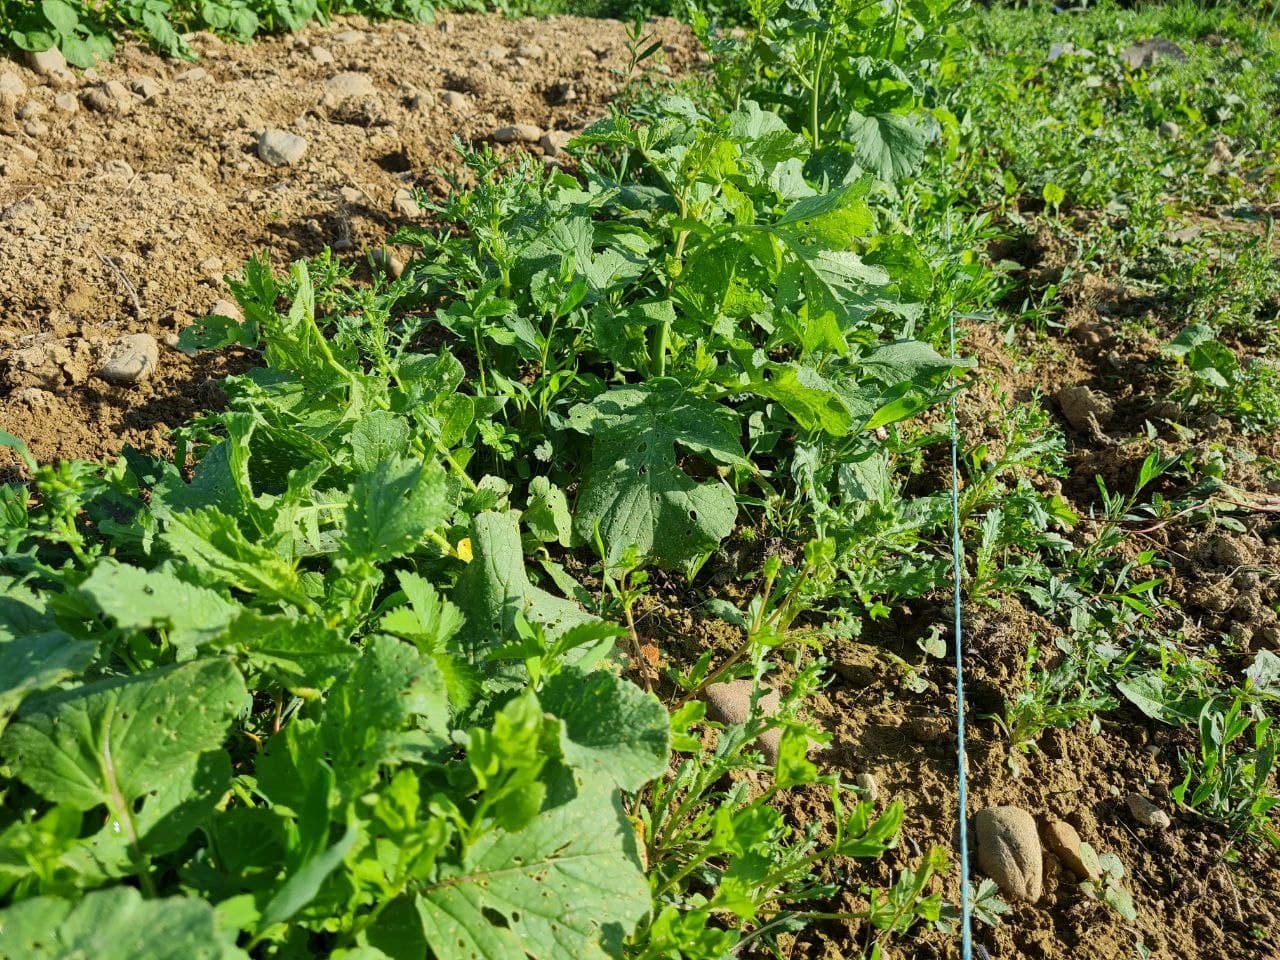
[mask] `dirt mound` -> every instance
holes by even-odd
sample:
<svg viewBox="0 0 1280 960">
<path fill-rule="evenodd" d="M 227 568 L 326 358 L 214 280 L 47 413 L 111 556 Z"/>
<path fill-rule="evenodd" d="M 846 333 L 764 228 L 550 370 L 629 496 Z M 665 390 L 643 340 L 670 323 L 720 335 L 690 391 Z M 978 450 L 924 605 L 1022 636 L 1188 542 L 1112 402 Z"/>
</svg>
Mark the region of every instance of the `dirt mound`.
<svg viewBox="0 0 1280 960">
<path fill-rule="evenodd" d="M 38 459 L 111 456 L 125 445 L 162 450 L 169 430 L 217 397 L 212 383 L 237 357 L 189 359 L 164 343 L 226 295 L 222 277 L 262 249 L 279 265 L 332 245 L 357 262 L 396 225 L 418 215 L 409 193 L 416 186 L 438 194 L 444 186 L 435 169 L 454 165 L 453 136 L 476 141 L 512 125 L 539 129 L 528 150 L 554 152 L 558 136 L 538 145 L 543 132 L 575 131 L 603 113 L 624 82 L 626 38 L 622 23 L 569 17 L 513 21 L 494 16 L 455 15 L 424 25 L 346 19 L 327 27 L 241 47 L 204 34 L 192 41 L 201 58 L 196 64 L 164 60 L 137 46 L 123 46 L 116 60 L 77 77 L 40 75 L 0 58 L 0 75 L 12 76 L 0 101 L 0 426 L 28 442 Z M 157 369 L 139 383 L 118 387 L 94 375 L 109 344 L 130 333 L 151 333 L 161 344 Z M 678 74 L 694 63 L 698 45 L 683 27 L 666 20 L 655 27 L 665 44 L 656 69 Z M 290 162 L 261 145 L 266 130 L 302 138 L 304 152 Z"/>
</svg>

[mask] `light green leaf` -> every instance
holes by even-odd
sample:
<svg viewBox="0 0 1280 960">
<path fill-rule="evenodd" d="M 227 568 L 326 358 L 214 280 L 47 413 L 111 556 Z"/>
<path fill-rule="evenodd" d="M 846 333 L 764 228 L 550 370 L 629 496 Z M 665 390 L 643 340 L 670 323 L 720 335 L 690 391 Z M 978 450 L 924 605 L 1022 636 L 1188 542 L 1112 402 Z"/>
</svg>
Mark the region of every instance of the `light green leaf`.
<svg viewBox="0 0 1280 960">
<path fill-rule="evenodd" d="M 363 473 L 374 470 L 379 463 L 395 455 L 403 454 L 410 440 L 410 430 L 408 422 L 402 417 L 385 410 L 372 410 L 363 416 L 352 429 L 348 442 L 351 444 L 354 469 Z"/>
<path fill-rule="evenodd" d="M 925 155 L 925 137 L 918 124 L 909 117 L 895 113 L 866 115 L 852 110 L 845 123 L 843 135 L 853 145 L 854 155 L 862 165 L 882 180 L 891 182 L 908 176 L 918 168 Z"/>
<path fill-rule="evenodd" d="M 565 761 L 575 767 L 606 776 L 624 791 L 635 791 L 665 771 L 670 751 L 670 721 L 666 710 L 652 693 L 646 693 L 634 684 L 604 670 L 587 674 L 571 668 L 551 678 L 539 694 L 543 707 L 562 720 L 561 746 Z"/>
<path fill-rule="evenodd" d="M 346 534 L 343 549 L 346 554 L 373 562 L 383 562 L 413 551 L 427 533 L 444 524 L 450 512 L 445 477 L 441 470 L 398 457 L 379 462 L 376 468 L 360 477 L 352 487 L 346 513 Z"/>
<path fill-rule="evenodd" d="M 360 835 L 358 822 L 352 816 L 342 837 L 334 844 L 309 860 L 282 884 L 264 910 L 257 929 L 264 931 L 276 924 L 286 921 L 315 898 L 324 880 L 336 869 L 354 846 Z"/>
<path fill-rule="evenodd" d="M 544 626 L 549 637 L 554 639 L 571 627 L 596 620 L 576 604 L 540 589 L 530 582 L 526 571 L 517 521 L 510 513 L 487 512 L 474 518 L 472 538 L 473 558 L 459 579 L 452 598 L 467 618 L 458 639 L 460 645 L 476 663 L 515 636 L 514 624 L 518 615 Z"/>
<path fill-rule="evenodd" d="M 235 932 L 220 929 L 213 906 L 202 900 L 178 897 L 145 901 L 137 890 L 124 886 L 91 893 L 75 901 L 44 897 L 23 901 L 0 913 L 0 960 L 235 960 L 247 960 L 247 955 L 235 946 Z"/>
<path fill-rule="evenodd" d="M 93 642 L 76 640 L 61 630 L 51 629 L 13 639 L 6 638 L 4 629 L 0 627 L 0 731 L 25 697 L 37 691 L 51 688 L 61 681 L 81 673 L 92 660 L 97 647 Z"/>
<path fill-rule="evenodd" d="M 621 805 L 617 790 L 607 789 L 599 778 L 587 778 L 572 801 L 542 812 L 519 831 L 488 831 L 472 846 L 464 863 L 445 869 L 437 882 L 422 888 L 416 903 L 427 941 L 440 960 L 509 960 L 516 956 L 536 960 L 600 960 L 621 955 L 622 939 L 650 909 L 649 890 L 636 855 L 634 830 Z M 504 919 L 500 925 L 489 918 L 496 913 Z"/>
<path fill-rule="evenodd" d="M 642 557 L 671 566 L 715 546 L 731 531 L 737 514 L 736 499 L 730 487 L 716 481 L 696 482 L 678 467 L 676 445 L 705 458 L 727 464 L 745 463 L 733 413 L 725 407 L 687 393 L 673 380 L 654 380 L 642 386 L 614 388 L 589 403 L 571 408 L 569 425 L 593 438 L 590 467 L 579 498 L 574 524 L 579 537 L 590 543 L 598 523 L 609 563 L 616 563 L 629 546 L 637 546 Z"/>
<path fill-rule="evenodd" d="M 105 614 L 126 630 L 166 630 L 175 645 L 189 652 L 220 634 L 240 609 L 212 590 L 190 584 L 164 569 L 146 570 L 108 560 L 98 565 L 81 586 L 81 591 Z"/>
<path fill-rule="evenodd" d="M 251 667 L 290 689 L 324 687 L 358 654 L 359 649 L 338 631 L 318 619 L 302 619 L 281 615 L 267 615 L 243 608 L 215 643 L 217 648 L 243 656 Z"/>
<path fill-rule="evenodd" d="M 852 427 L 853 419 L 841 396 L 829 382 L 811 367 L 800 364 L 768 364 L 764 369 L 771 374 L 767 379 L 758 380 L 751 385 L 754 393 L 776 400 L 806 430 L 823 430 L 833 436 L 842 437 L 847 435 Z"/>
</svg>

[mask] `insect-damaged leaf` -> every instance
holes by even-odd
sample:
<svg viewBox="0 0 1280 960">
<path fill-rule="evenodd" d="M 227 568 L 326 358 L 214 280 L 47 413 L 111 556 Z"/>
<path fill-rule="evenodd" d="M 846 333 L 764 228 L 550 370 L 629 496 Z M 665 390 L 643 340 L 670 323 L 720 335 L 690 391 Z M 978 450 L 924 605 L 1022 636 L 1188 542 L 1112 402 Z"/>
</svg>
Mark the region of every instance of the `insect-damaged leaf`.
<svg viewBox="0 0 1280 960">
<path fill-rule="evenodd" d="M 715 480 L 696 482 L 677 464 L 677 445 L 705 458 L 727 464 L 744 463 L 736 419 L 726 407 L 690 394 L 675 381 L 667 379 L 632 387 L 616 388 L 570 411 L 569 425 L 593 438 L 589 472 L 578 501 L 575 525 L 578 536 L 590 543 L 598 522 L 609 562 L 615 563 L 629 546 L 636 546 L 642 556 L 670 566 L 718 544 L 730 531 L 736 518 L 736 499 L 731 488 Z"/>
<path fill-rule="evenodd" d="M 241 675 L 229 661 L 220 658 L 201 660 L 123 678 L 113 678 L 29 701 L 0 741 L 0 751 L 22 781 L 49 799 L 84 811 L 105 804 L 108 815 L 131 847 L 145 851 L 148 841 L 144 822 L 160 823 L 168 810 L 156 808 L 157 802 L 178 807 L 191 794 L 174 783 L 209 771 L 192 765 L 193 756 L 221 748 L 233 716 L 249 707 L 250 698 Z M 136 801 L 148 796 L 145 819 L 136 813 Z M 208 785 L 194 792 L 209 793 Z"/>
<path fill-rule="evenodd" d="M 600 777 L 587 777 L 573 800 L 543 811 L 517 832 L 487 832 L 470 850 L 464 863 L 446 869 L 438 881 L 424 888 L 417 897 L 417 909 L 426 940 L 440 960 L 509 960 L 514 956 L 543 960 L 599 960 L 620 955 L 622 940 L 651 906 L 648 888 L 636 854 L 634 831 L 623 810 L 618 792 Z M 489 919 L 496 914 L 503 918 L 501 925 Z"/>
</svg>

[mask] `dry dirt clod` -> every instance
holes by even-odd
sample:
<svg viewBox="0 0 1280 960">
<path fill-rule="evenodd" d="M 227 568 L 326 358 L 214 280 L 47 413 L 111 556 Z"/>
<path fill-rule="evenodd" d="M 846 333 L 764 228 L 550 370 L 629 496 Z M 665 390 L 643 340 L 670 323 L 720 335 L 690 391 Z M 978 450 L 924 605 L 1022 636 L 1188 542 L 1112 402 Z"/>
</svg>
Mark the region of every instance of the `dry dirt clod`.
<svg viewBox="0 0 1280 960">
<path fill-rule="evenodd" d="M 1072 427 L 1083 432 L 1097 432 L 1110 421 L 1114 415 L 1114 408 L 1109 398 L 1092 390 L 1083 384 L 1061 388 L 1055 397 L 1064 417 Z"/>
<path fill-rule="evenodd" d="M 356 30 L 346 30 L 333 35 L 332 39 L 335 43 L 344 44 L 357 44 L 365 41 L 366 36 L 362 31 Z"/>
<path fill-rule="evenodd" d="M 24 53 L 23 59 L 27 67 L 40 76 L 49 76 L 68 72 L 68 65 L 65 57 L 57 47 L 52 47 L 47 50 L 41 51 L 28 51 Z"/>
<path fill-rule="evenodd" d="M 131 87 L 134 92 L 145 101 L 153 98 L 158 95 L 161 89 L 160 85 L 155 79 L 148 77 L 140 77 L 132 81 Z"/>
<path fill-rule="evenodd" d="M 209 75 L 207 70 L 201 67 L 195 67 L 176 75 L 174 79 L 179 82 L 190 83 L 198 82 L 207 79 Z"/>
<path fill-rule="evenodd" d="M 56 96 L 54 102 L 56 108 L 60 111 L 67 114 L 74 114 L 78 112 L 79 108 L 79 102 L 73 93 L 65 92 Z"/>
<path fill-rule="evenodd" d="M 746 678 L 728 682 L 713 684 L 706 689 L 705 694 L 709 716 L 720 722 L 730 724 L 743 723 L 749 718 L 754 682 Z M 770 763 L 776 763 L 782 732 L 779 728 L 773 728 L 762 733 L 758 740 L 766 760 Z M 776 690 L 766 690 L 759 700 L 760 713 L 766 717 L 776 715 L 780 707 L 781 697 Z"/>
<path fill-rule="evenodd" d="M 325 81 L 323 103 L 327 106 L 332 106 L 348 98 L 368 96 L 376 93 L 376 89 L 371 78 L 367 74 L 358 72 L 341 72 L 331 77 Z"/>
<path fill-rule="evenodd" d="M 1215 138 L 1212 144 L 1212 150 L 1213 158 L 1223 164 L 1231 164 L 1236 158 L 1226 142 L 1220 138 Z"/>
<path fill-rule="evenodd" d="M 27 93 L 27 88 L 21 78 L 14 74 L 5 73 L 0 75 L 0 101 L 6 98 L 14 100 L 23 96 Z"/>
<path fill-rule="evenodd" d="M 980 810 L 974 818 L 979 866 L 999 887 L 1009 897 L 1034 903 L 1039 899 L 1042 888 L 1043 856 L 1034 818 L 1026 810 L 1012 806 L 997 806 Z"/>
<path fill-rule="evenodd" d="M 301 136 L 276 128 L 266 128 L 259 139 L 258 155 L 264 162 L 276 166 L 291 165 L 301 159 L 307 148 L 307 141 Z"/>
<path fill-rule="evenodd" d="M 137 383 L 149 376 L 157 368 L 159 357 L 158 344 L 154 337 L 144 332 L 123 337 L 106 345 L 95 374 L 100 378 L 116 385 L 129 385 Z"/>
<path fill-rule="evenodd" d="M 1141 794 L 1135 792 L 1129 794 L 1126 801 L 1129 811 L 1139 824 L 1158 830 L 1167 830 L 1171 825 L 1171 819 L 1167 813 L 1146 797 Z"/>
<path fill-rule="evenodd" d="M 316 45 L 310 48 L 310 53 L 313 60 L 317 63 L 323 65 L 329 65 L 334 63 L 335 59 L 333 54 L 328 48 Z"/>
<path fill-rule="evenodd" d="M 541 128 L 532 124 L 516 124 L 509 126 L 498 128 L 491 133 L 490 138 L 495 142 L 504 144 L 517 142 L 538 143 L 543 134 Z"/>
<path fill-rule="evenodd" d="M 1045 843 L 1060 861 L 1080 880 L 1091 879 L 1091 874 L 1081 855 L 1081 840 L 1075 828 L 1069 823 L 1060 820 L 1048 823 L 1044 832 Z"/>
<path fill-rule="evenodd" d="M 237 322 L 242 322 L 244 318 L 242 312 L 237 304 L 231 301 L 224 299 L 218 299 L 209 310 L 209 315 L 226 317 Z"/>
<path fill-rule="evenodd" d="M 470 101 L 466 95 L 456 91 L 449 90 L 440 95 L 444 104 L 451 109 L 461 111 L 468 108 Z"/>
<path fill-rule="evenodd" d="M 84 95 L 84 101 L 87 106 L 100 113 L 108 115 L 124 115 L 130 112 L 135 102 L 135 98 L 125 86 L 119 81 L 112 80 L 89 89 Z"/>
</svg>

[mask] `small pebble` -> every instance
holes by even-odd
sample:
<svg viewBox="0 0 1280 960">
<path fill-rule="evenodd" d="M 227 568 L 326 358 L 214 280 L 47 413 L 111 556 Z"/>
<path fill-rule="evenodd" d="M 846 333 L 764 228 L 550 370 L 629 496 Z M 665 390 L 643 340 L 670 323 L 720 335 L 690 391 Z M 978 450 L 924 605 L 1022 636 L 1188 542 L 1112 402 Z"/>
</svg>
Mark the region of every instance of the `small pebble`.
<svg viewBox="0 0 1280 960">
<path fill-rule="evenodd" d="M 132 81 L 131 86 L 133 91 L 145 101 L 154 98 L 160 91 L 160 85 L 155 79 L 148 77 L 141 77 Z"/>
<path fill-rule="evenodd" d="M 300 160 L 307 150 L 308 143 L 303 137 L 275 128 L 266 128 L 259 139 L 258 148 L 259 157 L 265 162 L 275 166 L 291 165 Z"/>
<path fill-rule="evenodd" d="M 867 800 L 874 803 L 879 798 L 879 788 L 877 780 L 871 773 L 865 772 L 861 772 L 856 775 L 854 781 L 856 786 L 864 792 Z"/>
<path fill-rule="evenodd" d="M 1075 828 L 1069 823 L 1060 820 L 1051 822 L 1045 828 L 1045 842 L 1049 848 L 1067 868 L 1081 880 L 1090 879 L 1090 873 L 1081 856 L 1081 840 Z"/>
<path fill-rule="evenodd" d="M 78 112 L 79 108 L 79 102 L 74 94 L 69 92 L 64 92 L 56 96 L 54 102 L 56 108 L 63 113 L 74 114 Z"/>
<path fill-rule="evenodd" d="M 1128 795 L 1126 802 L 1130 812 L 1134 818 L 1139 824 L 1159 830 L 1167 830 L 1171 825 L 1171 820 L 1168 814 L 1145 796 L 1135 792 Z"/>
<path fill-rule="evenodd" d="M 23 58 L 27 67 L 37 74 L 43 76 L 49 76 L 68 72 L 68 64 L 65 57 L 56 46 L 42 51 L 25 51 Z"/>
<path fill-rule="evenodd" d="M 242 312 L 239 307 L 235 302 L 225 299 L 218 299 L 208 311 L 208 315 L 213 316 L 220 316 L 228 318 L 238 322 L 242 322 L 244 318 Z"/>
<path fill-rule="evenodd" d="M 104 114 L 117 114 L 122 115 L 130 112 L 135 102 L 135 98 L 125 86 L 118 81 L 113 80 L 91 88 L 84 95 L 84 101 L 91 109 Z"/>
<path fill-rule="evenodd" d="M 358 30 L 346 30 L 333 35 L 332 40 L 337 43 L 342 44 L 354 44 L 363 42 L 366 38 L 364 33 Z"/>
<path fill-rule="evenodd" d="M 314 61 L 322 65 L 329 65 L 335 62 L 334 56 L 328 48 L 321 46 L 314 46 L 310 48 L 310 53 Z"/>
<path fill-rule="evenodd" d="M 745 679 L 713 684 L 706 689 L 705 694 L 709 717 L 725 724 L 739 724 L 749 720 L 754 681 Z M 760 735 L 759 742 L 766 761 L 776 764 L 782 733 L 781 728 L 771 728 Z M 758 707 L 762 715 L 767 717 L 775 715 L 779 710 L 781 699 L 778 691 L 768 690 L 761 696 Z"/>
<path fill-rule="evenodd" d="M 400 278 L 404 271 L 405 265 L 395 254 L 384 248 L 380 247 L 372 249 L 369 253 L 370 259 L 378 270 L 394 279 Z"/>
<path fill-rule="evenodd" d="M 402 217 L 415 218 L 421 215 L 422 211 L 411 190 L 403 188 L 397 190 L 393 198 L 393 210 Z"/>
<path fill-rule="evenodd" d="M 490 138 L 495 142 L 504 144 L 517 142 L 538 143 L 543 134 L 541 128 L 532 124 L 517 124 L 496 129 L 491 133 Z"/>
<path fill-rule="evenodd" d="M 469 99 L 466 95 L 456 91 L 448 90 L 441 95 L 441 99 L 446 106 L 452 109 L 461 111 L 467 109 L 470 103 Z"/>
<path fill-rule="evenodd" d="M 176 75 L 174 79 L 179 82 L 196 82 L 204 80 L 209 76 L 208 71 L 201 67 L 195 67 Z"/>
<path fill-rule="evenodd" d="M 127 385 L 136 384 L 151 374 L 157 367 L 159 358 L 157 341 L 150 334 L 141 333 L 125 336 L 106 345 L 96 372 L 97 377 L 117 385 Z"/>
<path fill-rule="evenodd" d="M 540 141 L 540 145 L 547 156 L 556 157 L 564 151 L 568 143 L 572 140 L 574 135 L 570 132 L 559 130 L 551 130 L 544 134 Z"/>
</svg>

